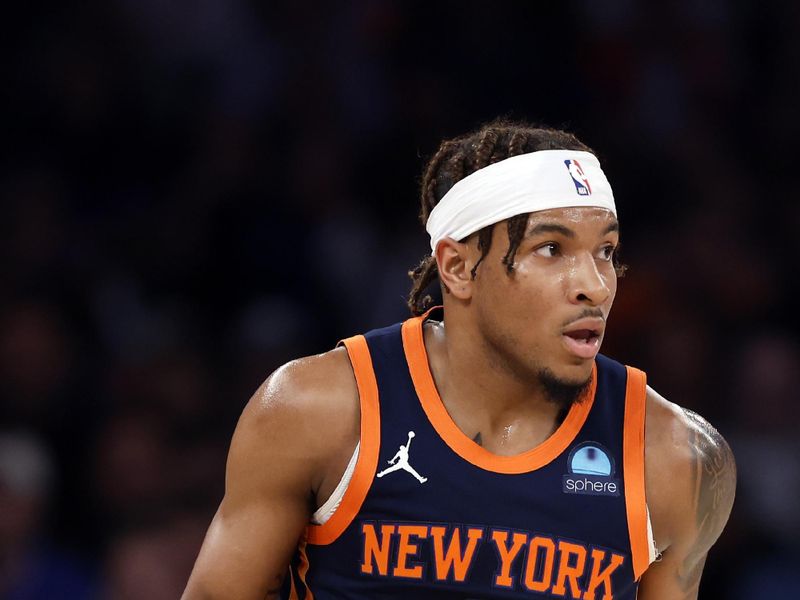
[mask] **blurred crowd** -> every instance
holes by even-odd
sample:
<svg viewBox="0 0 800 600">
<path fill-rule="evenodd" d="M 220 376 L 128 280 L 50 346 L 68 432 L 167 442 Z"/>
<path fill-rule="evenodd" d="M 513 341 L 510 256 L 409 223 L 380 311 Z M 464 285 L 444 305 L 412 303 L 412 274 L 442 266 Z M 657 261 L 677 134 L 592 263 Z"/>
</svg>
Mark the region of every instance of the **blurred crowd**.
<svg viewBox="0 0 800 600">
<path fill-rule="evenodd" d="M 597 151 L 615 190 L 622 225 L 623 259 L 629 266 L 612 315 L 603 352 L 648 371 L 650 384 L 663 395 L 707 417 L 731 443 L 739 464 L 739 492 L 729 528 L 709 558 L 700 598 L 737 600 L 788 597 L 800 551 L 799 394 L 793 380 L 800 366 L 799 319 L 793 304 L 800 211 L 793 146 L 800 130 L 800 5 L 787 1 L 678 0 L 538 3 L 360 0 L 336 5 L 242 0 L 191 2 L 96 0 L 81 3 L 23 2 L 8 34 L 0 202 L 0 599 L 179 598 L 210 519 L 222 497 L 227 444 L 244 403 L 268 374 L 288 359 L 330 349 L 337 339 L 406 318 L 407 271 L 423 257 L 428 242 L 417 220 L 420 170 L 439 142 L 501 114 L 568 128 Z"/>
</svg>

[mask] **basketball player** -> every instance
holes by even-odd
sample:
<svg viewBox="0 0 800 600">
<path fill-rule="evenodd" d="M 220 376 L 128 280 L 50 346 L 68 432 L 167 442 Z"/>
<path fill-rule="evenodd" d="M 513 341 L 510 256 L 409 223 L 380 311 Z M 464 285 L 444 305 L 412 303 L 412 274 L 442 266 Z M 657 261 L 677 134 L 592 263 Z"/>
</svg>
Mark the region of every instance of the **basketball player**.
<svg viewBox="0 0 800 600">
<path fill-rule="evenodd" d="M 412 274 L 414 284 L 409 303 L 414 317 L 407 322 L 348 339 L 336 350 L 288 363 L 271 375 L 247 405 L 234 435 L 228 462 L 225 497 L 211 525 L 185 592 L 185 599 L 342 598 L 557 598 L 665 600 L 696 599 L 705 557 L 727 521 L 734 497 L 735 465 L 729 446 L 703 418 L 664 399 L 647 386 L 644 373 L 598 354 L 617 287 L 619 228 L 612 190 L 594 154 L 573 136 L 560 131 L 495 121 L 472 134 L 444 142 L 429 163 L 422 182 L 422 219 L 431 237 L 431 253 Z M 428 311 L 422 291 L 439 277 L 444 307 Z"/>
</svg>

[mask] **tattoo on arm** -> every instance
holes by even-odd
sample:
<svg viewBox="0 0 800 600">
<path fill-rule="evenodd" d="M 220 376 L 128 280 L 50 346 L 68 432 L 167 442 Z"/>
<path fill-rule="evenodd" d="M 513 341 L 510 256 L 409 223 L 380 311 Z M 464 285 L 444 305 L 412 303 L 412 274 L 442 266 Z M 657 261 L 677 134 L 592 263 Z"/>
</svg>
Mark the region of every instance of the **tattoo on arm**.
<svg viewBox="0 0 800 600">
<path fill-rule="evenodd" d="M 482 437 L 480 432 L 479 432 L 473 437 L 473 441 L 480 446 L 482 446 Z"/>
<path fill-rule="evenodd" d="M 701 417 L 692 411 L 683 409 L 690 422 L 688 441 L 694 455 L 692 466 L 692 480 L 694 487 L 692 502 L 694 507 L 696 533 L 692 548 L 679 568 L 677 575 L 682 590 L 687 594 L 686 598 L 696 598 L 697 592 L 707 552 L 720 535 L 729 516 L 735 494 L 736 476 L 736 468 L 734 458 L 729 446 L 719 433 Z"/>
</svg>

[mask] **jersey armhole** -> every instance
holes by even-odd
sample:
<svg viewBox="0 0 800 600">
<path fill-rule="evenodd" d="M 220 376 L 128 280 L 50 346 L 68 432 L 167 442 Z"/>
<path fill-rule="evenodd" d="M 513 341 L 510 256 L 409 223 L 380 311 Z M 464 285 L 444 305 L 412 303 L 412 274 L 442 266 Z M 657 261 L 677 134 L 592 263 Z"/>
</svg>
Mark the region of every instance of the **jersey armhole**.
<svg viewBox="0 0 800 600">
<path fill-rule="evenodd" d="M 348 487 L 356 466 L 359 455 L 360 445 L 360 439 L 352 454 L 345 471 L 336 487 L 330 496 L 312 515 L 311 520 L 311 524 L 322 525 L 326 523 L 332 516 L 341 503 Z"/>
<path fill-rule="evenodd" d="M 639 580 L 650 564 L 651 550 L 648 533 L 648 513 L 645 489 L 644 455 L 645 451 L 645 417 L 646 395 L 646 376 L 644 372 L 631 367 L 626 367 L 627 377 L 624 417 L 623 451 L 625 499 L 632 560 L 632 567 L 635 580 Z"/>
<path fill-rule="evenodd" d="M 360 412 L 360 446 L 357 461 L 350 481 L 338 507 L 328 521 L 321 525 L 308 524 L 306 532 L 308 544 L 327 545 L 332 543 L 345 531 L 361 508 L 371 486 L 377 466 L 380 443 L 380 420 L 378 388 L 367 343 L 363 335 L 359 335 L 343 340 L 354 372 L 359 396 Z"/>
</svg>

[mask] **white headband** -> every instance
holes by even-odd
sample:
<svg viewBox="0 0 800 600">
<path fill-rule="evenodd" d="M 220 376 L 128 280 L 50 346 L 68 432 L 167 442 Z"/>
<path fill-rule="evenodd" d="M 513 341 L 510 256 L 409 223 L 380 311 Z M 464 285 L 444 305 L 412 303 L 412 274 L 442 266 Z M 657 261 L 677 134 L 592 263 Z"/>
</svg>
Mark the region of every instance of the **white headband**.
<svg viewBox="0 0 800 600">
<path fill-rule="evenodd" d="M 579 207 L 598 207 L 607 209 L 617 216 L 611 187 L 596 157 L 589 152 L 564 150 L 545 150 L 511 157 L 483 168 L 458 181 L 444 196 L 431 212 L 425 228 L 431 237 L 431 252 L 435 254 L 437 243 L 446 237 L 461 240 L 484 227 L 517 215 L 556 208 Z"/>
</svg>

